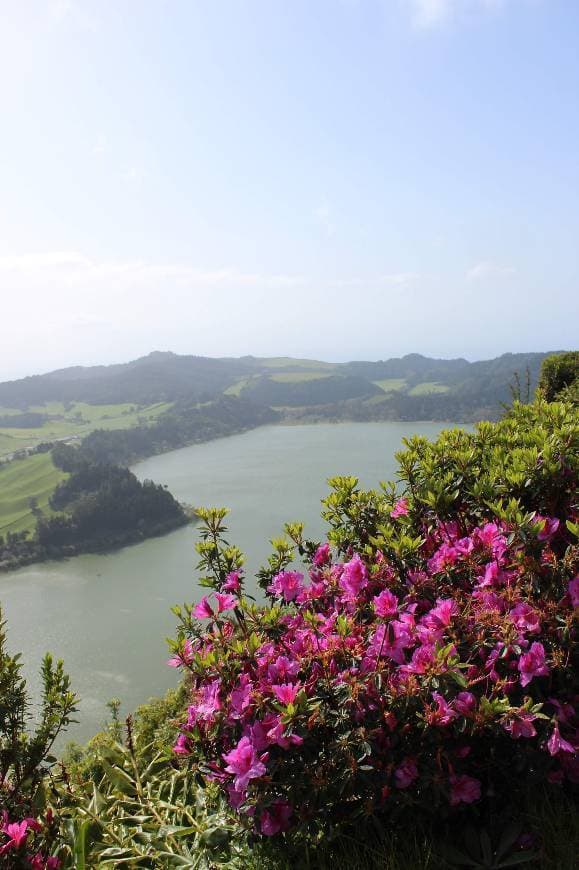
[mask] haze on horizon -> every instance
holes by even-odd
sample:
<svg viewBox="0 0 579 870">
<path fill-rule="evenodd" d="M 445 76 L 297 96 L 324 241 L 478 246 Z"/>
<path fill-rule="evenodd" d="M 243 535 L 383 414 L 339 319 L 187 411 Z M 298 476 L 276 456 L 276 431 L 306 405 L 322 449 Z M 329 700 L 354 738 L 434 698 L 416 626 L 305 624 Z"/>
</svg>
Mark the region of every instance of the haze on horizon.
<svg viewBox="0 0 579 870">
<path fill-rule="evenodd" d="M 68 366 L 124 362 L 156 349 L 212 356 L 298 356 L 337 361 L 386 358 L 416 352 L 439 357 L 490 358 L 508 351 L 542 351 L 577 346 L 579 317 L 578 256 L 579 221 L 578 4 L 560 0 L 315 0 L 194 0 L 27 0 L 3 4 L 0 34 L 0 88 L 3 128 L 0 150 L 0 381 Z"/>
</svg>

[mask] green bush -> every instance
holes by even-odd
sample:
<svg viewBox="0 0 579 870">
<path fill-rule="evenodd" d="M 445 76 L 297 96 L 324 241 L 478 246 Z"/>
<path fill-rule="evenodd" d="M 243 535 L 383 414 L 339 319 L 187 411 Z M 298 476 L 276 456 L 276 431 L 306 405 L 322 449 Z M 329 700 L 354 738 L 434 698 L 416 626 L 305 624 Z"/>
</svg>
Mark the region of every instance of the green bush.
<svg viewBox="0 0 579 870">
<path fill-rule="evenodd" d="M 578 401 L 579 361 L 579 350 L 546 357 L 542 364 L 538 387 L 538 391 L 548 402 L 558 399 Z"/>
</svg>

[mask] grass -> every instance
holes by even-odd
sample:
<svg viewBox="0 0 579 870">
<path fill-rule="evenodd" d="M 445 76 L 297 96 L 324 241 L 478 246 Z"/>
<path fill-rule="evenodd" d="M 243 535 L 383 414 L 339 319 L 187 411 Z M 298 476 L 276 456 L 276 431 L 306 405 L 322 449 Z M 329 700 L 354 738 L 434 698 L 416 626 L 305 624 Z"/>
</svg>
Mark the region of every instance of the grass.
<svg viewBox="0 0 579 870">
<path fill-rule="evenodd" d="M 42 426 L 31 428 L 0 428 L 0 456 L 10 454 L 18 450 L 32 447 L 43 441 L 50 441 L 76 436 L 82 437 L 97 428 L 110 429 L 121 429 L 136 426 L 140 421 L 151 422 L 171 407 L 171 403 L 158 403 L 145 407 L 140 407 L 132 403 L 125 403 L 102 405 L 94 405 L 78 402 L 65 405 L 59 402 L 50 402 L 43 405 L 31 407 L 27 410 L 44 414 L 50 417 Z M 4 415 L 12 413 L 15 409 L 1 409 Z"/>
<path fill-rule="evenodd" d="M 286 372 L 276 373 L 269 376 L 272 381 L 284 383 L 294 383 L 319 380 L 331 377 L 332 373 L 330 372 L 316 371 L 297 371 L 293 372 Z"/>
<path fill-rule="evenodd" d="M 399 378 L 393 378 L 389 379 L 376 380 L 372 382 L 386 392 L 394 392 L 402 390 L 406 385 L 406 380 Z"/>
<path fill-rule="evenodd" d="M 449 391 L 449 386 L 433 382 L 424 382 L 414 386 L 409 392 L 409 395 L 414 396 L 445 393 Z"/>
<path fill-rule="evenodd" d="M 336 368 L 336 364 L 316 360 L 302 359 L 296 359 L 288 357 L 279 357 L 277 358 L 259 358 L 258 362 L 266 368 L 305 368 L 309 370 L 331 370 Z"/>
<path fill-rule="evenodd" d="M 245 377 L 236 382 L 225 389 L 224 394 L 239 397 L 242 391 L 248 384 L 252 378 L 250 377 Z"/>
<path fill-rule="evenodd" d="M 50 453 L 41 453 L 21 459 L 14 460 L 0 468 L 0 534 L 33 529 L 36 519 L 30 507 L 29 499 L 36 498 L 39 508 L 46 512 L 50 512 L 48 501 L 57 484 L 68 476 L 65 473 L 54 467 Z"/>
</svg>

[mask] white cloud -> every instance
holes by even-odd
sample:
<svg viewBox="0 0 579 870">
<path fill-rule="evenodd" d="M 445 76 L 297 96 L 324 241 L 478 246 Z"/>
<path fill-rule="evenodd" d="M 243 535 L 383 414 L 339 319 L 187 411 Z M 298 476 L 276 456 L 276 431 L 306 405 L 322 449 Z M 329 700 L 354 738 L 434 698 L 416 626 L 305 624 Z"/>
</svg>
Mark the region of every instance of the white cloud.
<svg viewBox="0 0 579 870">
<path fill-rule="evenodd" d="M 516 270 L 512 267 L 499 264 L 489 261 L 481 261 L 473 266 L 467 271 L 466 276 L 467 280 L 472 282 L 489 280 L 493 280 L 515 276 Z"/>
<path fill-rule="evenodd" d="M 507 0 L 402 0 L 404 5 L 409 8 L 413 25 L 419 29 L 430 29 L 438 27 L 448 22 L 456 16 L 471 11 L 488 11 L 502 7 Z"/>
</svg>

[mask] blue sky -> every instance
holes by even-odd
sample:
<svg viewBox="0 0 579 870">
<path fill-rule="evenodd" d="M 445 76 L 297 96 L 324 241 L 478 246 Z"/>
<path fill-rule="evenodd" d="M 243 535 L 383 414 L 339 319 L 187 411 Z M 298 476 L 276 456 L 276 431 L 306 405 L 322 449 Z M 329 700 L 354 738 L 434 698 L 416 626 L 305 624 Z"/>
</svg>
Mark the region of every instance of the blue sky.
<svg viewBox="0 0 579 870">
<path fill-rule="evenodd" d="M 579 227 L 579 4 L 573 0 L 97 0 L 21 0 L 3 7 L 0 34 L 0 294 L 2 299 L 0 380 L 66 365 L 122 361 L 156 349 L 212 355 L 301 355 L 335 360 L 384 358 L 413 351 L 439 356 L 489 357 L 507 351 L 576 347 L 579 333 L 578 251 Z"/>
</svg>

